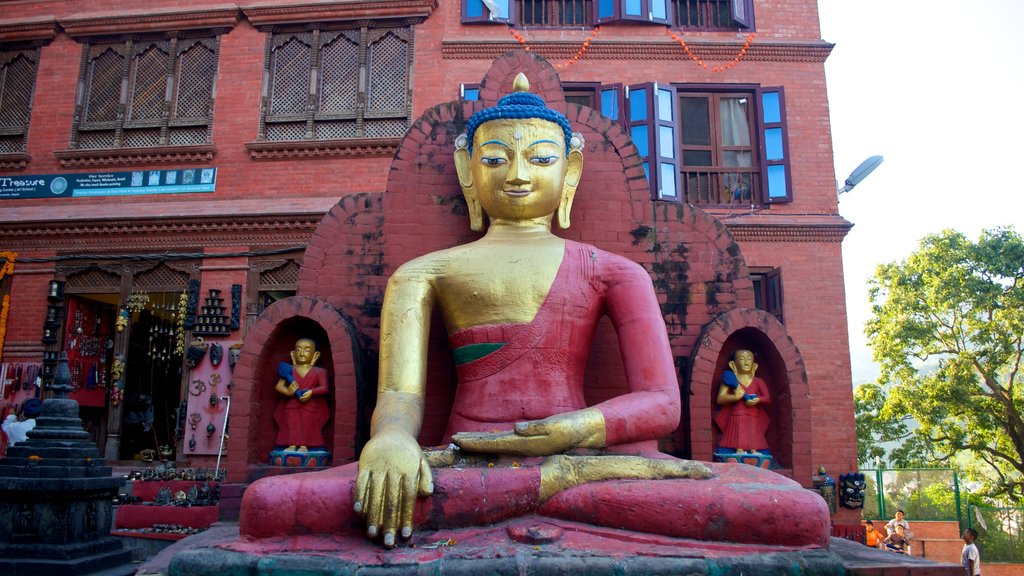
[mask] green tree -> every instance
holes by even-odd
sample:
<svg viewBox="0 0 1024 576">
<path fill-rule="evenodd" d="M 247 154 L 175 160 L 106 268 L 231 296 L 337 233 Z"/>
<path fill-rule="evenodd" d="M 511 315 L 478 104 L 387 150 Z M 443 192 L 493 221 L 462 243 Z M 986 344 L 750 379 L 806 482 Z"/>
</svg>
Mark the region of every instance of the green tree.
<svg viewBox="0 0 1024 576">
<path fill-rule="evenodd" d="M 946 463 L 969 454 L 989 479 L 982 488 L 988 496 L 1006 498 L 1018 502 L 1024 500 L 1024 397 L 1020 375 L 1024 338 L 1024 241 L 1012 227 L 984 231 L 975 243 L 961 233 L 949 230 L 925 237 L 913 254 L 903 261 L 880 265 L 868 286 L 873 315 L 865 330 L 882 374 L 876 383 L 859 386 L 854 395 L 861 458 L 867 461 L 885 455 L 892 464 L 906 466 Z M 897 446 L 886 453 L 882 442 Z"/>
</svg>

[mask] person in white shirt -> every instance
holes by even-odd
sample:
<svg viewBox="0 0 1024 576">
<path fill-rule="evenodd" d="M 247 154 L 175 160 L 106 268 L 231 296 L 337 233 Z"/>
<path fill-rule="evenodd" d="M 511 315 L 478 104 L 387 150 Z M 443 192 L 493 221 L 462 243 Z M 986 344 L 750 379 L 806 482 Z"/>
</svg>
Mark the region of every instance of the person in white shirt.
<svg viewBox="0 0 1024 576">
<path fill-rule="evenodd" d="M 963 547 L 961 558 L 961 563 L 965 570 L 966 576 L 980 576 L 981 572 L 979 551 L 977 547 L 974 543 L 977 537 L 977 532 L 972 528 L 968 528 L 962 533 L 962 538 L 965 543 Z"/>
<path fill-rule="evenodd" d="M 11 414 L 7 416 L 2 425 L 2 431 L 6 434 L 8 441 L 8 446 L 13 446 L 15 443 L 27 440 L 27 432 L 35 427 L 36 422 L 35 419 L 28 419 L 23 421 L 19 421 L 17 415 Z"/>
<path fill-rule="evenodd" d="M 897 525 L 903 525 L 905 533 L 910 534 L 910 529 L 909 524 L 905 519 L 905 512 L 901 509 L 896 511 L 896 513 L 894 518 L 887 523 L 886 528 L 887 535 L 895 533 Z"/>
</svg>

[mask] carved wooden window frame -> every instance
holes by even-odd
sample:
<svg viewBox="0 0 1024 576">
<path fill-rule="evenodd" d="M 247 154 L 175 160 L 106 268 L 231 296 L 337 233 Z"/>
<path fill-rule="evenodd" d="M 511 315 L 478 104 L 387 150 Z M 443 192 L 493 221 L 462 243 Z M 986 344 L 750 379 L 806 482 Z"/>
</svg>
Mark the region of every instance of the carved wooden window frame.
<svg viewBox="0 0 1024 576">
<path fill-rule="evenodd" d="M 264 62 L 264 79 L 258 140 L 274 146 L 287 146 L 296 142 L 355 141 L 387 146 L 402 139 L 412 120 L 412 81 L 414 46 L 414 32 L 412 24 L 404 20 L 364 20 L 355 22 L 313 23 L 301 26 L 276 26 L 263 28 L 267 35 Z M 380 94 L 399 103 L 386 106 L 376 100 L 375 82 L 387 87 L 386 81 L 404 79 L 404 86 Z M 379 55 L 387 59 L 384 42 L 404 44 L 404 58 L 397 59 L 399 63 L 374 60 Z M 350 100 L 337 103 L 339 88 L 346 90 L 354 87 L 354 93 L 344 94 Z M 281 71 L 287 71 L 292 77 L 284 77 Z M 335 85 L 326 85 L 334 76 Z M 250 146 L 250 150 L 267 147 Z"/>
<path fill-rule="evenodd" d="M 298 284 L 298 275 L 301 269 L 302 256 L 292 256 L 290 257 L 256 258 L 250 260 L 249 273 L 247 277 L 246 298 L 246 329 L 265 309 L 264 295 L 271 292 L 289 292 L 293 295 L 297 294 Z M 274 274 L 287 268 L 295 268 L 295 277 L 293 281 L 282 280 L 281 274 Z"/>
<path fill-rule="evenodd" d="M 27 153 L 27 143 L 32 107 L 35 91 L 40 53 L 40 42 L 22 43 L 0 43 L 0 170 L 23 169 L 31 158 Z"/>
<path fill-rule="evenodd" d="M 196 159 L 211 159 L 214 99 L 219 59 L 221 30 L 190 30 L 188 31 L 96 37 L 84 39 L 78 82 L 78 92 L 68 154 L 57 153 L 62 160 L 88 151 L 138 149 L 197 155 Z M 160 152 L 152 152 L 139 161 L 160 161 Z M 99 68 L 97 63 L 101 58 L 111 62 L 104 68 Z M 99 93 L 98 81 L 105 84 L 106 93 Z M 203 61 L 196 64 L 193 54 L 199 54 Z"/>
</svg>

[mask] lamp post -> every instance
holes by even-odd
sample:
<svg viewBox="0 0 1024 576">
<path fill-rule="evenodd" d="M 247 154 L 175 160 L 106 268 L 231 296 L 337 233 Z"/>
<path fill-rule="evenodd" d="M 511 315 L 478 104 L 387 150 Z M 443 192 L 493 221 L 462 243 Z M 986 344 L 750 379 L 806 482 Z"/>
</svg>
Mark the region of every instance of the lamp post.
<svg viewBox="0 0 1024 576">
<path fill-rule="evenodd" d="M 843 187 L 837 189 L 837 195 L 841 195 L 852 190 L 858 184 L 863 180 L 883 162 L 884 158 L 880 155 L 875 155 L 868 158 L 855 168 L 845 181 Z"/>
</svg>

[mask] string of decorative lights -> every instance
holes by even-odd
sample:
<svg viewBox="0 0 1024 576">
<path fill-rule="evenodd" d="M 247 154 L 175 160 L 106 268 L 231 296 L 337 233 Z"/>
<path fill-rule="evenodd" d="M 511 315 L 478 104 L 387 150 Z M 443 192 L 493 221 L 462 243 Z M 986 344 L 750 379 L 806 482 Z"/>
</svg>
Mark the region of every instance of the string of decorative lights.
<svg viewBox="0 0 1024 576">
<path fill-rule="evenodd" d="M 721 73 L 730 69 L 740 62 L 750 48 L 756 34 L 751 32 L 746 38 L 743 46 L 735 57 L 729 62 L 723 65 L 710 67 L 710 71 L 714 73 Z M 694 62 L 705 70 L 709 69 L 708 63 L 702 58 L 697 55 L 684 40 L 681 35 L 667 28 L 666 33 L 681 46 L 685 54 Z"/>
<path fill-rule="evenodd" d="M 733 59 L 725 64 L 716 66 L 711 66 L 690 47 L 683 38 L 681 34 L 666 28 L 666 33 L 679 44 L 688 58 L 699 66 L 714 73 L 722 73 L 732 68 L 739 63 L 748 51 L 757 33 L 752 33 L 746 36 L 744 44 Z M 556 63 L 555 68 L 564 69 L 580 60 L 584 55 L 594 39 L 600 31 L 600 26 L 595 26 L 584 40 L 574 56 L 562 62 Z M 525 37 L 513 27 L 509 26 L 509 32 L 525 51 L 533 51 Z"/>
<path fill-rule="evenodd" d="M 7 328 L 7 323 L 10 307 L 10 296 L 5 294 L 0 302 L 0 358 L 2 358 L 2 354 Z M 5 251 L 0 253 L 0 258 L 3 258 L 3 263 L 0 267 L 0 281 L 6 276 L 13 273 L 17 253 Z"/>
<path fill-rule="evenodd" d="M 554 64 L 556 68 L 561 69 L 566 68 L 581 59 L 591 44 L 594 38 L 600 31 L 600 26 L 595 26 L 584 40 L 574 56 L 562 62 Z M 513 37 L 523 46 L 525 51 L 531 51 L 531 48 L 524 37 L 514 28 L 509 25 L 509 30 Z"/>
</svg>

